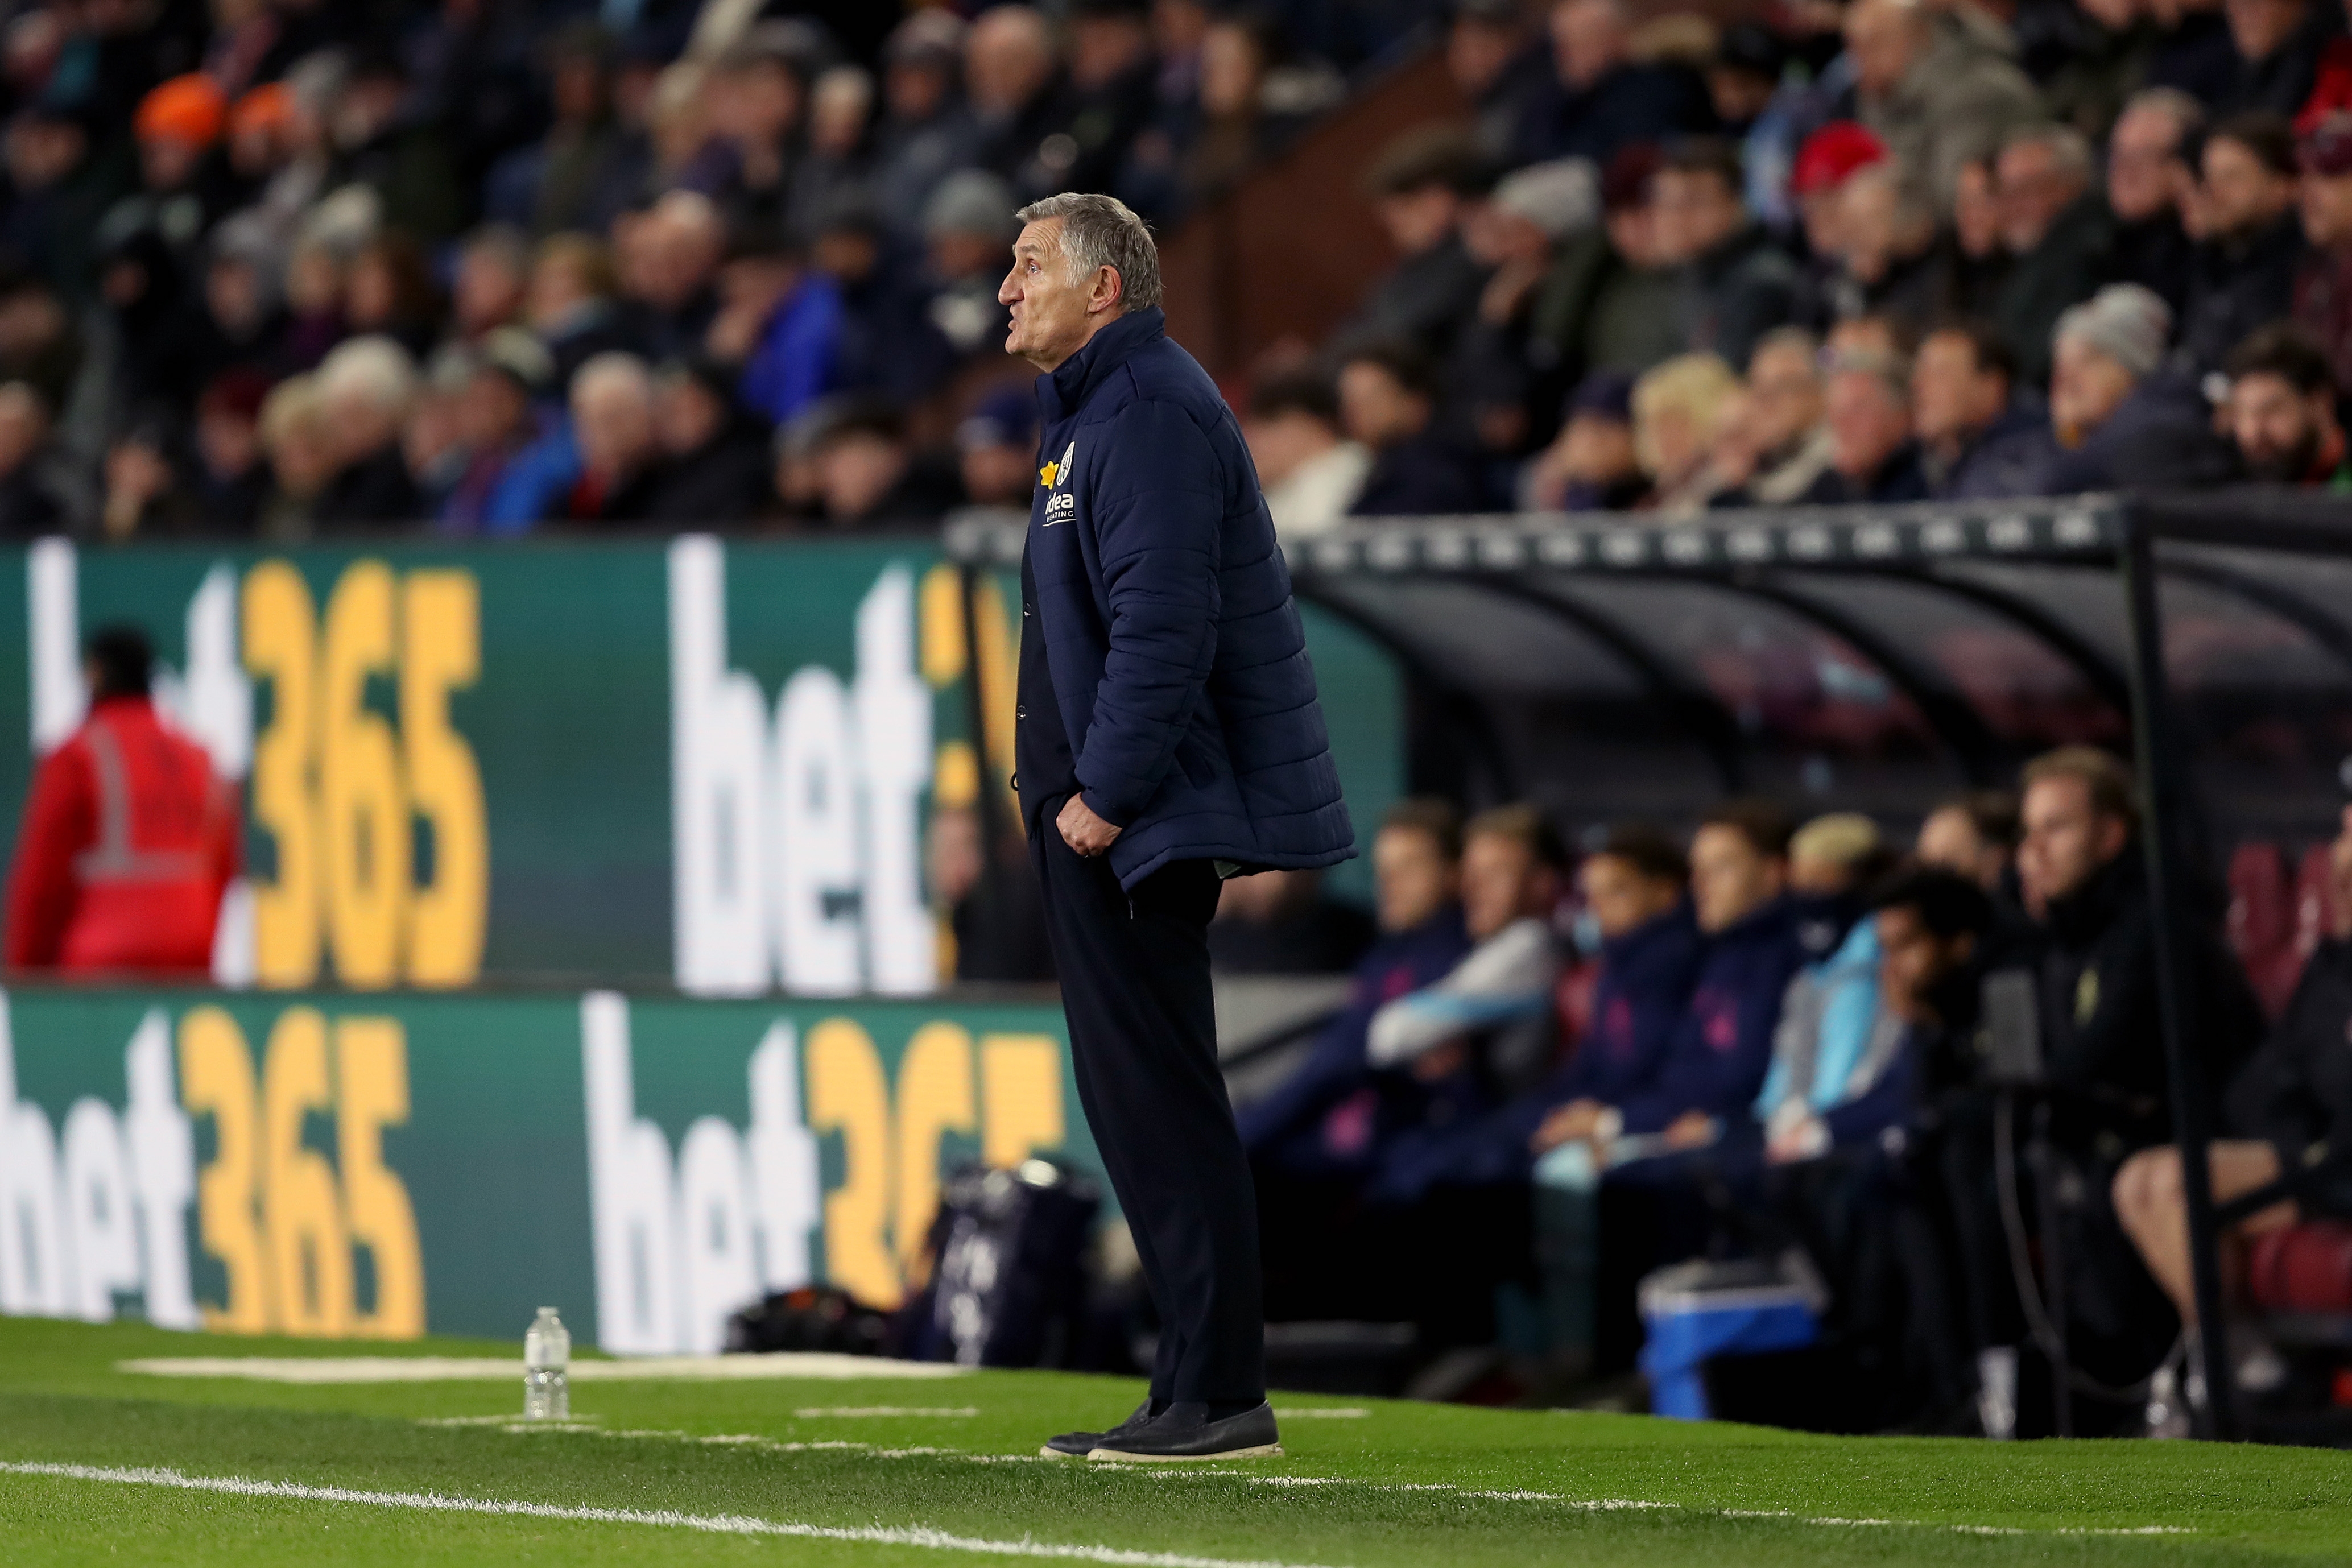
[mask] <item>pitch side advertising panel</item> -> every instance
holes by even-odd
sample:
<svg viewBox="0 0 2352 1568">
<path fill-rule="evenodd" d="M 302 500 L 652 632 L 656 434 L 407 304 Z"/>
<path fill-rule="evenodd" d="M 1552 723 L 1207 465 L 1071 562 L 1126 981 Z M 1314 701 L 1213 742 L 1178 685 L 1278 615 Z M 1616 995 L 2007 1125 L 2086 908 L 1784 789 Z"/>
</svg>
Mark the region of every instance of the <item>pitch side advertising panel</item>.
<svg viewBox="0 0 2352 1568">
<path fill-rule="evenodd" d="M 945 1173 L 977 1159 L 1002 1168 L 1041 1154 L 1095 1167 L 1055 1007 L 873 1001 L 838 1004 L 634 998 L 614 991 L 530 996 L 16 989 L 0 996 L 0 1311 L 105 1321 L 125 1313 L 178 1328 L 328 1337 L 412 1338 L 427 1332 L 516 1337 L 540 1304 L 556 1303 L 584 1337 L 614 1353 L 716 1352 L 728 1313 L 767 1291 L 826 1280 L 883 1307 L 902 1300 Z"/>
<path fill-rule="evenodd" d="M 80 722 L 80 640 L 110 622 L 137 622 L 157 643 L 159 701 L 246 789 L 248 876 L 226 903 L 215 977 L 229 986 L 450 988 L 480 981 L 666 982 L 692 996 L 927 994 L 952 971 L 925 871 L 926 832 L 935 811 L 972 809 L 1010 774 L 1018 588 L 990 575 L 971 597 L 929 541 L 730 541 L 694 536 L 669 541 L 253 549 L 166 546 L 89 550 L 59 538 L 0 555 L 0 820 L 14 827 L 35 760 Z M 1309 637 L 1347 794 L 1360 824 L 1374 821 L 1401 787 L 1401 684 L 1387 654 L 1344 623 L 1308 611 Z M 1334 875 L 1338 891 L 1368 896 L 1368 869 L 1360 860 Z"/>
</svg>

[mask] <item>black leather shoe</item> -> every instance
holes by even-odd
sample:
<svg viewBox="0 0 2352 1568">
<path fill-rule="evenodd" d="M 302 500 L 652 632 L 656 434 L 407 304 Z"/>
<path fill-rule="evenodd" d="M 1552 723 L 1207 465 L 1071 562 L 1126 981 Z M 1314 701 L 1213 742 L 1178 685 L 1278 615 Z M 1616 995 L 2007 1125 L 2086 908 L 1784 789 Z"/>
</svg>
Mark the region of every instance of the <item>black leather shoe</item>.
<svg viewBox="0 0 2352 1568">
<path fill-rule="evenodd" d="M 1107 1432 L 1076 1431 L 1062 1434 L 1050 1438 L 1040 1451 L 1043 1456 L 1085 1458 L 1106 1439 L 1122 1439 L 1133 1434 L 1151 1420 L 1151 1405 L 1148 1397 L 1128 1418 Z"/>
<path fill-rule="evenodd" d="M 1276 1420 L 1269 1404 L 1262 1403 L 1254 1408 L 1223 1419 L 1209 1420 L 1205 1403 L 1178 1402 L 1129 1435 L 1108 1434 L 1087 1456 L 1091 1460 L 1145 1462 L 1233 1459 L 1281 1455 Z"/>
</svg>

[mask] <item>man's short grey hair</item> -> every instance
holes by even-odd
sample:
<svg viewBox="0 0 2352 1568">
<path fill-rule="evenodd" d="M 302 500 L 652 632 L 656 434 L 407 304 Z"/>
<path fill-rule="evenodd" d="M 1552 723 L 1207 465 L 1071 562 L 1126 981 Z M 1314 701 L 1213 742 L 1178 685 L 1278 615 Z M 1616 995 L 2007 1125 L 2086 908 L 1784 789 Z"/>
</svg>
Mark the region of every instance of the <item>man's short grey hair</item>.
<svg viewBox="0 0 2352 1568">
<path fill-rule="evenodd" d="M 2013 131 L 2003 142 L 2003 151 L 2021 146 L 2037 146 L 2046 150 L 2056 171 L 2073 182 L 2087 185 L 2092 182 L 2096 169 L 2096 157 L 2087 138 L 2073 127 L 2055 123 L 2029 125 Z"/>
<path fill-rule="evenodd" d="M 1156 244 L 1145 221 L 1118 199 L 1103 194 L 1063 193 L 1022 207 L 1015 215 L 1024 225 L 1051 219 L 1062 219 L 1059 247 L 1074 280 L 1105 266 L 1113 268 L 1121 278 L 1121 313 L 1129 313 L 1161 304 L 1162 286 Z"/>
<path fill-rule="evenodd" d="M 575 371 L 570 390 L 570 402 L 576 409 L 611 392 L 638 402 L 651 403 L 655 389 L 651 370 L 643 358 L 623 350 L 606 350 L 591 357 Z"/>
<path fill-rule="evenodd" d="M 419 376 L 414 358 L 397 341 L 384 335 L 370 335 L 346 340 L 329 352 L 315 374 L 321 397 L 328 402 L 358 401 L 392 418 L 404 418 L 419 392 Z"/>
<path fill-rule="evenodd" d="M 2160 86 L 2143 89 L 2130 96 L 2123 105 L 2122 115 L 2142 112 L 2163 113 L 2174 123 L 2177 151 L 2203 126 L 2207 115 L 2204 107 L 2196 98 L 2178 88 Z"/>
</svg>

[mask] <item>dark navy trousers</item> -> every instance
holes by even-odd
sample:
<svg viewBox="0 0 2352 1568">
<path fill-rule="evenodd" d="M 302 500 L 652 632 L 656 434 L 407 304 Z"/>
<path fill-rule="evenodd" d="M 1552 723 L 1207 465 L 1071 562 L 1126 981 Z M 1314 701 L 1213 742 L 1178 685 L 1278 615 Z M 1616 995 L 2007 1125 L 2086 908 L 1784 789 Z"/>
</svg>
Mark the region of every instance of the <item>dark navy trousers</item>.
<svg viewBox="0 0 2352 1568">
<path fill-rule="evenodd" d="M 1265 1393 L 1261 1267 L 1255 1191 L 1217 1060 L 1215 1021 L 1205 930 L 1217 904 L 1220 883 L 1208 861 L 1171 862 L 1128 893 L 1104 858 L 1080 858 L 1055 827 L 1058 800 L 1038 813 L 1030 842 L 1066 1016 L 1080 1099 L 1107 1174 L 1131 1231 L 1162 1327 L 1150 1382 L 1155 1400 L 1255 1403 Z"/>
</svg>

